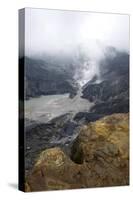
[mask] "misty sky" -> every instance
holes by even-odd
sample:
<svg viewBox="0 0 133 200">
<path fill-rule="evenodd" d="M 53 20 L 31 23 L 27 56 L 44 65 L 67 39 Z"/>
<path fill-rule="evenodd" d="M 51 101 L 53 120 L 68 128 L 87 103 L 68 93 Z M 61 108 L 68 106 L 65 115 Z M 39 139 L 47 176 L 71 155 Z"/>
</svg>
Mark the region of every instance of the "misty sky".
<svg viewBox="0 0 133 200">
<path fill-rule="evenodd" d="M 25 39 L 26 55 L 31 56 L 46 53 L 50 53 L 52 54 L 65 52 L 66 53 L 71 53 L 72 51 L 77 49 L 77 47 L 84 46 L 91 49 L 97 55 L 97 50 L 96 46 L 114 46 L 120 50 L 124 50 L 129 51 L 129 16 L 127 15 L 114 14 L 94 13 L 87 12 L 67 11 L 54 10 L 40 9 L 34 9 L 26 8 L 25 34 Z"/>
</svg>

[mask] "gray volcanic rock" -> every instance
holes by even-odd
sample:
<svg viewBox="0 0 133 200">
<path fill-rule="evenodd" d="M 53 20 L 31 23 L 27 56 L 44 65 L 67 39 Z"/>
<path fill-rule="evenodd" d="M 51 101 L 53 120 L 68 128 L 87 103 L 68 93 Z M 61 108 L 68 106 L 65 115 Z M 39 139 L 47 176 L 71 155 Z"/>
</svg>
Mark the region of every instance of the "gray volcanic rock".
<svg viewBox="0 0 133 200">
<path fill-rule="evenodd" d="M 85 98 L 92 102 L 95 102 L 95 104 L 90 111 L 101 114 L 123 113 L 129 112 L 129 56 L 127 53 L 119 52 L 115 52 L 115 56 L 111 57 L 107 56 L 105 60 L 101 62 L 101 77 L 102 81 L 99 83 L 95 83 L 89 82 L 84 86 L 83 91 L 83 98 Z"/>
<path fill-rule="evenodd" d="M 46 149 L 49 148 L 57 146 L 62 148 L 65 152 L 69 154 L 70 148 L 70 146 L 73 142 L 77 135 L 79 130 L 79 126 L 78 123 L 72 120 L 72 115 L 73 114 L 69 113 L 56 118 L 55 118 L 48 123 L 44 124 L 45 123 L 39 124 L 34 124 L 34 126 L 27 129 L 25 135 L 26 138 L 25 143 L 25 167 L 27 171 L 28 172 L 32 167 L 36 159 L 36 158 L 41 151 Z"/>
<path fill-rule="evenodd" d="M 74 119 L 75 121 L 80 123 L 80 121 L 82 125 L 84 121 L 85 124 L 86 123 L 95 121 L 103 117 L 104 115 L 105 114 L 101 114 L 86 112 L 81 112 L 77 113 L 74 117 Z"/>
<path fill-rule="evenodd" d="M 72 79 L 72 74 L 71 74 L 69 69 L 65 71 L 63 67 L 62 69 L 60 66 L 48 63 L 43 60 L 34 59 L 25 57 L 20 59 L 20 67 L 22 67 L 23 59 L 25 60 L 25 96 L 26 94 L 25 98 L 27 99 L 31 97 L 36 97 L 41 95 L 56 94 L 60 94 L 69 93 L 75 95 L 78 88 L 78 87 L 73 78 Z"/>
</svg>

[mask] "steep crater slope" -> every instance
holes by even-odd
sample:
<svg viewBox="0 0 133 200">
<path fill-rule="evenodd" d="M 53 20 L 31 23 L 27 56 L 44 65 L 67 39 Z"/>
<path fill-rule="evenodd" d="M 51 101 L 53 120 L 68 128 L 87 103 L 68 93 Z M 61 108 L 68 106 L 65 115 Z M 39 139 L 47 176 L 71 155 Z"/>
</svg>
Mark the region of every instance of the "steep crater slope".
<svg viewBox="0 0 133 200">
<path fill-rule="evenodd" d="M 129 56 L 127 53 L 123 52 L 118 52 L 115 50 L 113 50 L 113 55 L 108 54 L 105 59 L 101 61 L 100 66 L 100 73 L 101 79 L 100 83 L 92 82 L 94 81 L 89 81 L 83 88 L 83 98 L 85 98 L 92 102 L 95 102 L 95 105 L 92 107 L 91 112 L 96 113 L 103 114 L 108 115 L 106 114 L 119 113 L 124 113 L 129 112 Z"/>
<path fill-rule="evenodd" d="M 60 66 L 58 63 L 54 64 L 44 60 L 35 59 L 26 57 L 20 59 L 20 67 L 23 67 L 23 63 L 25 63 L 25 70 L 24 68 L 25 74 L 25 99 L 27 99 L 31 97 L 36 97 L 42 95 L 62 94 L 66 93 L 70 93 L 72 96 L 75 95 L 78 88 L 78 86 L 76 82 L 74 81 L 72 72 L 73 73 L 72 69 L 68 69 Z"/>
</svg>

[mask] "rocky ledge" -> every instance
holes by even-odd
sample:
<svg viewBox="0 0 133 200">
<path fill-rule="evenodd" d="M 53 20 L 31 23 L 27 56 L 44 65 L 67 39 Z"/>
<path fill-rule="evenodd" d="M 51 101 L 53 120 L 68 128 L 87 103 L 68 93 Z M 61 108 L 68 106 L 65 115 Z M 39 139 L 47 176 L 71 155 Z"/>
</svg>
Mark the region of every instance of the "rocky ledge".
<svg viewBox="0 0 133 200">
<path fill-rule="evenodd" d="M 94 122 L 91 122 L 86 125 L 83 125 L 78 136 L 73 144 L 71 151 L 71 158 L 64 153 L 59 147 L 52 148 L 42 151 L 35 164 L 31 173 L 26 180 L 26 191 L 56 190 L 61 189 L 88 188 L 87 187 L 113 186 L 128 185 L 129 183 L 129 119 L 128 114 L 114 114 L 109 116 L 104 117 Z"/>
</svg>

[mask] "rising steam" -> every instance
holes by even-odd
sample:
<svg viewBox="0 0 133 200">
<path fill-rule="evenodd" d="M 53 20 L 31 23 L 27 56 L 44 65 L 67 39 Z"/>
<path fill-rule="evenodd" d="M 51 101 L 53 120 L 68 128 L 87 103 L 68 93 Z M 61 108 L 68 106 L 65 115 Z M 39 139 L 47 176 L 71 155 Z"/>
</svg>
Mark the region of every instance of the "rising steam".
<svg viewBox="0 0 133 200">
<path fill-rule="evenodd" d="M 38 9 L 34 9 L 26 8 L 26 12 L 25 35 L 25 50 L 26 56 L 31 57 L 35 57 L 43 59 L 45 54 L 48 54 L 55 57 L 55 56 L 59 57 L 66 56 L 68 60 L 71 56 L 74 60 L 73 64 L 76 68 L 75 72 L 74 77 L 78 81 L 81 86 L 93 79 L 95 81 L 100 81 L 101 79 L 99 67 L 100 62 L 106 55 L 106 51 L 108 46 L 112 46 L 116 49 L 122 51 L 129 51 L 129 15 L 114 14 L 94 13 L 85 12 L 67 11 L 54 10 Z"/>
</svg>

